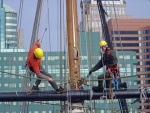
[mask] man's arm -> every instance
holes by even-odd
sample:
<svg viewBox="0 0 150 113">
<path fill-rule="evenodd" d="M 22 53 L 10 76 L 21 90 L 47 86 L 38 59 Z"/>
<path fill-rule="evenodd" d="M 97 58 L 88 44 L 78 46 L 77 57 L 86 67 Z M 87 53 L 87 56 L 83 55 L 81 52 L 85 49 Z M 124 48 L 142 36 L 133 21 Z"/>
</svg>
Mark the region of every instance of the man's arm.
<svg viewBox="0 0 150 113">
<path fill-rule="evenodd" d="M 40 46 L 40 42 L 39 44 L 40 38 L 38 38 L 36 42 L 35 42 L 33 46 L 41 47 Z"/>
<path fill-rule="evenodd" d="M 113 66 L 117 64 L 118 63 L 118 59 L 116 53 L 116 51 L 115 50 L 111 50 L 112 63 L 109 64 L 109 66 Z"/>
<path fill-rule="evenodd" d="M 115 58 L 117 58 L 116 51 L 115 50 L 111 50 L 111 53 L 110 54 Z"/>
<path fill-rule="evenodd" d="M 91 70 L 91 72 L 94 72 L 103 67 L 105 64 L 103 57 L 101 58 L 103 59 L 99 60 L 99 61 Z"/>
<path fill-rule="evenodd" d="M 93 72 L 94 72 L 104 66 L 105 64 L 104 58 L 102 57 L 100 61 L 99 59 L 99 61 L 89 72 L 87 76 L 87 79 L 92 73 Z"/>
</svg>

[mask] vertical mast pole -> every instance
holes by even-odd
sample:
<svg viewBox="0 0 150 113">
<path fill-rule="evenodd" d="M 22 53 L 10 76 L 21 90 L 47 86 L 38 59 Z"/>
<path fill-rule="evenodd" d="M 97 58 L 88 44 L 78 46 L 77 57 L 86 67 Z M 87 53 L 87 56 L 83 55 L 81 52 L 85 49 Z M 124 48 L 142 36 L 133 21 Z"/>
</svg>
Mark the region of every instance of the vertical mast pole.
<svg viewBox="0 0 150 113">
<path fill-rule="evenodd" d="M 78 90 L 82 88 L 83 87 L 79 84 L 78 80 L 80 79 L 80 67 L 79 50 L 79 46 L 78 42 L 79 44 L 78 37 L 78 24 L 77 7 L 77 0 L 66 0 L 66 5 L 67 9 L 66 12 L 67 18 L 66 16 L 67 20 L 67 25 L 68 41 L 68 49 L 69 65 L 70 82 L 70 86 L 72 90 L 73 89 Z M 68 104 L 70 112 L 67 110 L 66 113 L 71 112 L 72 113 L 81 112 L 79 113 L 84 113 L 83 106 L 83 104 L 80 99 L 77 99 L 76 101 L 75 99 L 73 103 L 68 102 Z M 82 108 L 83 109 L 78 109 L 78 108 Z M 75 108 L 77 107 L 77 109 L 73 109 Z"/>
<path fill-rule="evenodd" d="M 77 81 L 79 80 L 80 76 L 80 65 L 79 52 L 78 48 L 79 50 L 78 37 L 78 24 L 77 7 L 77 1 L 75 0 L 66 0 L 67 11 L 66 15 L 67 13 L 67 24 L 68 40 L 68 49 L 69 65 L 69 70 L 70 78 L 74 80 L 72 84 L 71 83 L 71 88 L 74 89 L 81 89 L 78 86 Z"/>
</svg>

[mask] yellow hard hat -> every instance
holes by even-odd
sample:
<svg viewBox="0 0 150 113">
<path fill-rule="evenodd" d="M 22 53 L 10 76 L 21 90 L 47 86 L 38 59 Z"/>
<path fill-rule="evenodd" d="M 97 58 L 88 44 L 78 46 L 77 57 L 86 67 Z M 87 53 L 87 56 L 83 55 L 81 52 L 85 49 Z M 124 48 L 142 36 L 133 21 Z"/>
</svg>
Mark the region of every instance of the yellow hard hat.
<svg viewBox="0 0 150 113">
<path fill-rule="evenodd" d="M 99 42 L 99 46 L 102 47 L 107 45 L 107 42 L 103 40 Z"/>
<path fill-rule="evenodd" d="M 37 48 L 34 50 L 34 54 L 36 57 L 37 58 L 41 59 L 44 55 L 43 50 L 41 48 Z"/>
</svg>

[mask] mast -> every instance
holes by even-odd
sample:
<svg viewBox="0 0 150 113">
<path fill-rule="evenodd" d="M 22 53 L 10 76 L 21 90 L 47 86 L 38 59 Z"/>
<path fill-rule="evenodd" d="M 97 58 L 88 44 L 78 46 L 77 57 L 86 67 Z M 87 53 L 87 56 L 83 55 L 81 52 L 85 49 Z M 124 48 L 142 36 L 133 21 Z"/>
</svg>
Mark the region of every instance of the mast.
<svg viewBox="0 0 150 113">
<path fill-rule="evenodd" d="M 67 23 L 68 43 L 68 50 L 69 66 L 70 82 L 70 88 L 76 90 L 78 90 L 82 88 L 82 86 L 79 81 L 80 77 L 80 66 L 79 51 L 78 30 L 78 24 L 77 7 L 77 0 L 66 0 L 66 4 L 67 10 L 66 9 Z M 76 98 L 76 99 L 69 101 L 71 100 L 67 100 L 67 106 L 66 113 L 71 112 L 71 113 L 75 113 L 79 112 L 80 113 L 84 113 L 84 109 L 83 102 L 80 98 Z"/>
<path fill-rule="evenodd" d="M 80 65 L 79 52 L 78 31 L 78 24 L 77 7 L 77 1 L 75 0 L 68 0 L 66 1 L 67 5 L 66 3 L 67 9 L 67 25 L 68 41 L 68 49 L 69 65 L 69 70 L 70 78 L 74 80 L 72 84 L 69 85 L 71 85 L 71 89 L 76 89 L 76 90 L 80 89 L 79 84 L 78 86 L 77 82 L 80 78 Z"/>
</svg>

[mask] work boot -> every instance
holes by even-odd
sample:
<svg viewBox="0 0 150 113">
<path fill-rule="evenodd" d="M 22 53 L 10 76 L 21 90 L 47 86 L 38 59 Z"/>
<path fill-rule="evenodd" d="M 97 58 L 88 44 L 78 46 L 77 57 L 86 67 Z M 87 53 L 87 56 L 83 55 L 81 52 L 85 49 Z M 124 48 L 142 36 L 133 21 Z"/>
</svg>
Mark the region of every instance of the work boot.
<svg viewBox="0 0 150 113">
<path fill-rule="evenodd" d="M 92 88 L 93 92 L 102 92 L 103 90 L 103 88 L 99 88 L 98 86 L 93 86 Z"/>
<path fill-rule="evenodd" d="M 127 89 L 127 83 L 125 82 L 121 83 L 120 82 L 119 87 L 122 88 Z"/>
<path fill-rule="evenodd" d="M 64 90 L 60 85 L 59 87 L 56 91 L 57 94 L 63 93 L 64 91 Z"/>
<path fill-rule="evenodd" d="M 40 90 L 38 86 L 33 86 L 32 89 L 33 91 L 37 91 Z"/>
</svg>

